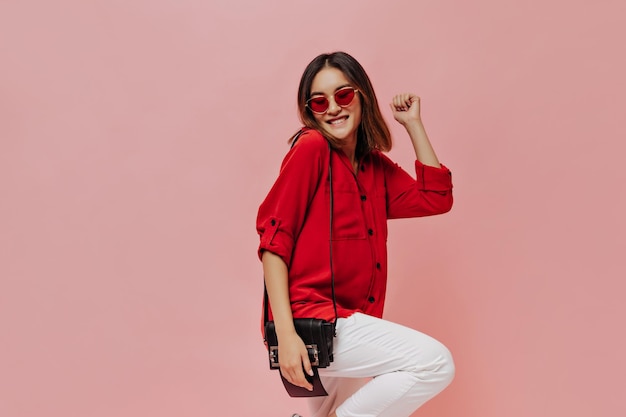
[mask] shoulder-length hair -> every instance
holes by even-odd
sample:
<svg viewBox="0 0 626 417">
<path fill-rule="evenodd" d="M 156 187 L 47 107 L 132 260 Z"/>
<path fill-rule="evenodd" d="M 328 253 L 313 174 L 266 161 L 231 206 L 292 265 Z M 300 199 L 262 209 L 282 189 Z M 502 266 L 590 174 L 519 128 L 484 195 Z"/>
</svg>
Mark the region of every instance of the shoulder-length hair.
<svg viewBox="0 0 626 417">
<path fill-rule="evenodd" d="M 356 153 L 358 158 L 375 149 L 388 152 L 392 146 L 391 134 L 387 125 L 381 114 L 377 99 L 370 80 L 364 69 L 356 59 L 344 52 L 336 52 L 328 54 L 321 54 L 311 61 L 305 69 L 300 81 L 297 100 L 300 119 L 304 126 L 318 130 L 337 148 L 342 141 L 328 135 L 319 125 L 310 109 L 305 105 L 310 96 L 312 82 L 315 77 L 323 68 L 330 67 L 339 69 L 354 87 L 359 90 L 362 111 L 361 120 L 357 133 L 357 144 Z"/>
</svg>

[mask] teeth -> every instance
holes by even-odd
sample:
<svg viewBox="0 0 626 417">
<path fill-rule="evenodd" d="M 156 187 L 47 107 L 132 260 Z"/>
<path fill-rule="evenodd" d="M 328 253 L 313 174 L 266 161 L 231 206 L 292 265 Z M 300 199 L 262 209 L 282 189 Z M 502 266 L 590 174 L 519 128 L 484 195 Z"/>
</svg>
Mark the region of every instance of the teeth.
<svg viewBox="0 0 626 417">
<path fill-rule="evenodd" d="M 337 124 L 341 123 L 347 119 L 347 117 L 344 117 L 342 118 L 329 121 L 330 124 Z"/>
</svg>

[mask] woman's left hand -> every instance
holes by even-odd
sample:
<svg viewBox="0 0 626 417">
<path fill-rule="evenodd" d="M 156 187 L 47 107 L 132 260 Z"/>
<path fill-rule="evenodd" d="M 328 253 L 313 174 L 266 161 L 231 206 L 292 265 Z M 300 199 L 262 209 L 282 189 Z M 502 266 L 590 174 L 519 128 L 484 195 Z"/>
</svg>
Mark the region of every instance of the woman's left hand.
<svg viewBox="0 0 626 417">
<path fill-rule="evenodd" d="M 410 122 L 421 122 L 420 107 L 420 98 L 416 95 L 412 93 L 402 93 L 394 96 L 390 106 L 394 117 L 396 121 L 405 126 Z"/>
</svg>

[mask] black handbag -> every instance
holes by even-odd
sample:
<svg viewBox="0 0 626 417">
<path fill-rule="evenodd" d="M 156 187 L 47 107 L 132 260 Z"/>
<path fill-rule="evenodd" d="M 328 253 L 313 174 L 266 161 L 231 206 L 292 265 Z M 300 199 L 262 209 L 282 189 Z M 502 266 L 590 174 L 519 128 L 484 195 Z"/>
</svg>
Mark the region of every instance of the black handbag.
<svg viewBox="0 0 626 417">
<path fill-rule="evenodd" d="M 313 386 L 313 391 L 308 391 L 307 389 L 292 384 L 281 375 L 281 379 L 288 394 L 292 397 L 305 397 L 324 396 L 328 395 L 322 384 L 317 368 L 324 368 L 330 365 L 333 360 L 333 348 L 334 324 L 323 319 L 304 318 L 306 319 L 294 319 L 294 325 L 297 333 L 301 337 L 307 348 L 314 375 L 311 376 L 305 373 L 305 377 Z M 268 321 L 265 326 L 265 337 L 268 348 L 270 369 L 280 369 L 278 353 L 278 343 L 273 321 Z"/>
<path fill-rule="evenodd" d="M 294 328 L 303 341 L 308 351 L 314 375 L 310 376 L 305 373 L 305 377 L 314 386 L 312 391 L 292 384 L 281 375 L 281 379 L 286 390 L 291 397 L 305 397 L 324 396 L 328 395 L 322 384 L 319 376 L 318 368 L 327 368 L 333 360 L 333 339 L 335 335 L 335 324 L 338 318 L 335 294 L 334 275 L 332 257 L 333 192 L 332 185 L 332 170 L 330 160 L 330 154 L 332 150 L 329 142 L 329 176 L 330 198 L 330 229 L 329 242 L 330 252 L 331 290 L 335 315 L 335 322 L 330 322 L 322 319 L 310 318 L 294 318 Z M 267 291 L 265 287 L 264 300 L 264 340 L 268 349 L 269 365 L 271 369 L 280 369 L 278 342 L 274 322 L 268 320 L 268 309 L 269 301 Z M 297 139 L 302 130 L 294 140 L 292 146 Z"/>
</svg>

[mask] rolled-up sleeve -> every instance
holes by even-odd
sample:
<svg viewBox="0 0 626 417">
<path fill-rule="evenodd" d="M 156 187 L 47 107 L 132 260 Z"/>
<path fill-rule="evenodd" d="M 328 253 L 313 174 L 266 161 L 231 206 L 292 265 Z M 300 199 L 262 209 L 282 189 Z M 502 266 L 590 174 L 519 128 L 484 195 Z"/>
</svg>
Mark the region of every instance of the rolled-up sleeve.
<svg viewBox="0 0 626 417">
<path fill-rule="evenodd" d="M 441 214 L 449 211 L 453 205 L 451 172 L 444 164 L 439 168 L 425 165 L 416 160 L 415 165 L 416 178 L 414 179 L 404 170 L 385 156 L 381 154 L 385 175 L 385 183 L 387 195 L 387 218 L 400 218 L 417 217 Z"/>
<path fill-rule="evenodd" d="M 327 141 L 318 132 L 311 130 L 302 134 L 296 144 L 284 158 L 278 177 L 265 199 L 259 208 L 256 225 L 260 238 L 258 253 L 260 259 L 265 249 L 281 257 L 286 264 L 290 265 L 296 239 L 301 229 L 306 216 L 307 208 L 314 194 L 319 186 L 322 173 L 322 164 L 329 156 Z"/>
<path fill-rule="evenodd" d="M 289 263 L 292 249 L 293 249 L 294 239 L 292 235 L 288 234 L 285 230 L 280 228 L 281 220 L 273 216 L 272 216 L 256 226 L 260 236 L 259 257 L 261 257 L 263 251 L 268 250 L 280 256 L 287 263 Z"/>
<path fill-rule="evenodd" d="M 441 164 L 441 168 L 438 168 L 422 164 L 422 163 L 416 160 L 415 162 L 416 180 L 419 189 L 425 191 L 433 191 L 443 193 L 451 193 L 452 185 L 451 172 L 445 165 Z"/>
</svg>

